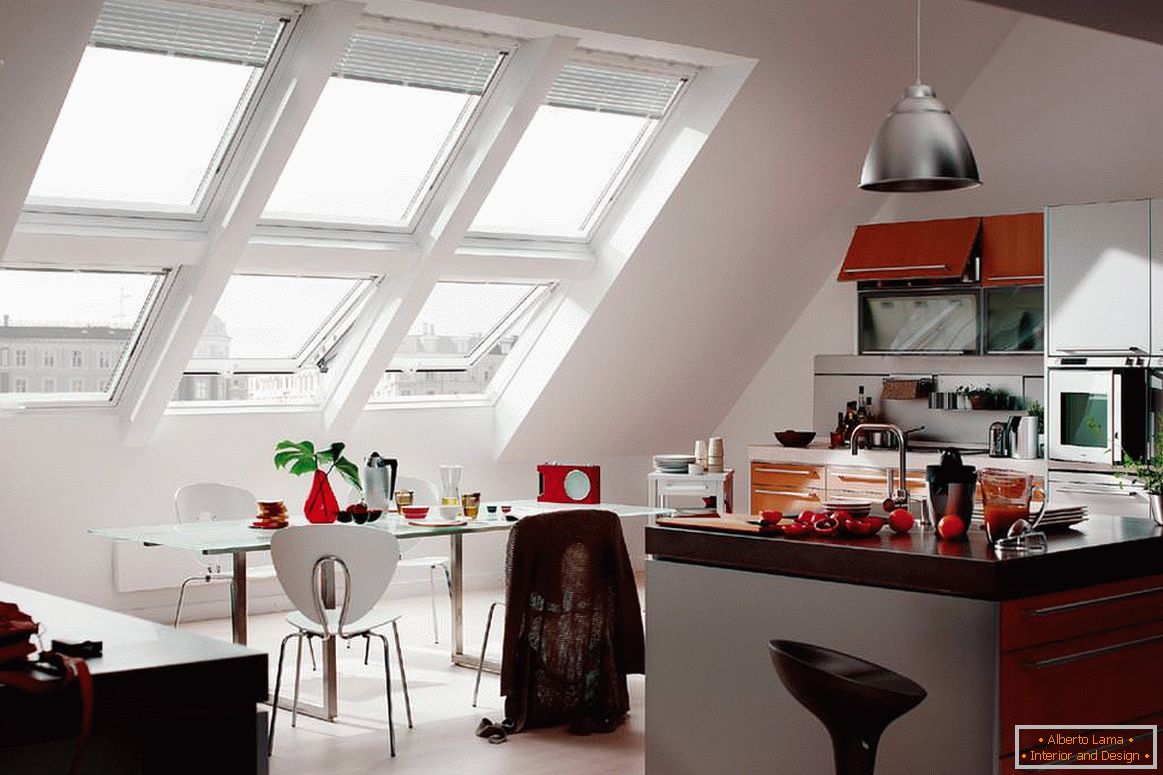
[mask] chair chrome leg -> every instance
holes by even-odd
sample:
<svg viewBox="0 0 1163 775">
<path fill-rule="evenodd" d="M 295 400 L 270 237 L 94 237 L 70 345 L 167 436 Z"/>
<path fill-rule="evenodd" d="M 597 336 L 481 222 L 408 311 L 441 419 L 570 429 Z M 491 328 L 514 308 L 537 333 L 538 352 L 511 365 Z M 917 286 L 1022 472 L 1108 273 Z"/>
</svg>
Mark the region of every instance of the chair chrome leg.
<svg viewBox="0 0 1163 775">
<path fill-rule="evenodd" d="M 401 676 L 401 683 L 405 702 L 408 725 L 409 730 L 413 728 L 412 714 L 402 651 L 398 629 L 396 621 L 391 621 L 396 650 Z"/>
<path fill-rule="evenodd" d="M 385 679 L 387 703 L 390 752 L 392 757 L 396 757 L 396 743 L 393 716 L 393 704 L 391 686 L 389 645 L 387 637 L 379 633 L 373 633 L 382 640 L 385 671 Z"/>
<path fill-rule="evenodd" d="M 365 655 L 364 662 L 365 666 L 369 664 L 370 648 L 370 635 L 365 635 Z"/>
<path fill-rule="evenodd" d="M 435 585 L 433 572 L 436 566 L 429 566 L 429 573 L 430 599 L 434 643 L 439 645 L 438 618 L 437 620 L 436 598 Z"/>
<path fill-rule="evenodd" d="M 279 705 L 279 698 L 286 645 L 290 638 L 295 637 L 297 633 L 291 633 L 283 638 L 280 645 L 279 655 L 274 692 L 272 699 L 272 706 L 270 724 L 270 728 L 268 736 L 268 756 L 270 756 L 273 749 L 273 742 L 276 718 Z"/>
<path fill-rule="evenodd" d="M 173 622 L 173 627 L 177 629 L 183 605 L 184 597 L 188 584 L 194 581 L 205 579 L 208 581 L 208 577 L 203 575 L 187 577 L 181 584 L 174 617 Z"/>
<path fill-rule="evenodd" d="M 309 655 L 311 659 L 312 668 L 313 672 L 317 670 L 317 665 L 312 643 L 312 639 L 308 638 L 307 643 Z"/>
<path fill-rule="evenodd" d="M 304 633 L 300 631 L 297 647 L 295 670 L 295 678 L 292 707 L 292 719 L 291 724 L 292 728 L 296 727 L 297 717 L 297 711 L 300 687 L 302 652 Z"/>
<path fill-rule="evenodd" d="M 480 682 L 486 653 L 491 626 L 495 610 L 498 603 L 495 601 L 490 604 L 487 616 L 485 629 L 475 681 L 472 704 L 472 707 L 477 707 Z"/>
</svg>

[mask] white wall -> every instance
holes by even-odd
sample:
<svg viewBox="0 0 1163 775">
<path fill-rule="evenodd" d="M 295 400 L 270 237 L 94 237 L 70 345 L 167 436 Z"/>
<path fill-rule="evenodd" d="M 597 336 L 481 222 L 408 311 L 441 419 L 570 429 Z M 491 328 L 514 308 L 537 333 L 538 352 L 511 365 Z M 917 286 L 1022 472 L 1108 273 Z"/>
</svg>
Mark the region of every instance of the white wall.
<svg viewBox="0 0 1163 775">
<path fill-rule="evenodd" d="M 1163 195 L 1163 92 L 1157 83 L 1163 70 L 1163 46 L 1033 17 L 1023 17 L 953 109 L 973 147 L 984 183 L 979 189 L 939 194 L 854 194 L 878 205 L 880 210 L 863 221 L 888 221 L 1039 210 L 1047 205 Z M 748 443 L 772 443 L 772 430 L 812 427 L 812 357 L 817 353 L 854 353 L 855 321 L 855 285 L 834 280 L 857 219 L 848 223 L 828 246 L 826 279 L 815 290 L 810 303 L 786 334 L 774 341 L 771 354 L 718 427 L 733 466 L 746 466 L 745 448 Z M 944 96 L 941 82 L 933 79 L 932 85 Z M 749 486 L 744 476 L 736 487 Z"/>
</svg>

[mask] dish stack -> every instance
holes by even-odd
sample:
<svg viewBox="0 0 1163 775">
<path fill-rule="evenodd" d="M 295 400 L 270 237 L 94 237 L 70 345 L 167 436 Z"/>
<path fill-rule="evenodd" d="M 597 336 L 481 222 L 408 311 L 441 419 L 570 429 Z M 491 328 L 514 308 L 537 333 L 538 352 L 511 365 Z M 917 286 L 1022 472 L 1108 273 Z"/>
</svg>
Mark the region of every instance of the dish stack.
<svg viewBox="0 0 1163 775">
<path fill-rule="evenodd" d="M 696 462 L 696 455 L 678 454 L 662 454 L 653 456 L 654 467 L 657 472 L 671 474 L 686 474 L 690 465 Z"/>
<path fill-rule="evenodd" d="M 264 529 L 276 529 L 286 527 L 288 523 L 288 514 L 285 504 L 282 500 L 258 502 L 259 512 L 252 527 Z"/>
<path fill-rule="evenodd" d="M 1087 520 L 1088 516 L 1088 508 L 1084 505 L 1068 505 L 1064 504 L 1056 506 L 1047 506 L 1043 518 L 1036 528 L 1040 530 L 1051 530 L 1069 527 Z M 977 506 L 973 515 L 974 520 L 983 520 L 984 516 L 979 505 Z M 1031 523 L 1037 512 L 1037 506 L 1032 506 Z"/>
<path fill-rule="evenodd" d="M 847 512 L 852 518 L 862 518 L 870 515 L 872 505 L 872 501 L 864 499 L 835 497 L 825 500 L 823 503 L 824 510 L 830 515 L 840 511 Z"/>
</svg>

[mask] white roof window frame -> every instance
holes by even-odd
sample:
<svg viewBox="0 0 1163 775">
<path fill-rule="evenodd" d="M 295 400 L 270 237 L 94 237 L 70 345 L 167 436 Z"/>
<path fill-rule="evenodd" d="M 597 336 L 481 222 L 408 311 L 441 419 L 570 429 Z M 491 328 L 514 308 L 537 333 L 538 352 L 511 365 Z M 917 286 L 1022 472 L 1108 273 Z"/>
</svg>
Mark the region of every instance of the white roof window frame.
<svg viewBox="0 0 1163 775">
<path fill-rule="evenodd" d="M 499 398 L 531 350 L 564 298 L 566 283 L 560 280 L 538 279 L 502 279 L 467 276 L 443 277 L 441 282 L 533 285 L 528 294 L 486 334 L 474 349 L 464 356 L 424 357 L 394 356 L 383 373 L 432 372 L 463 372 L 472 367 L 525 316 L 530 316 L 514 348 L 505 358 L 482 393 L 439 395 L 394 396 L 369 400 L 364 410 L 381 410 L 395 408 L 426 408 L 448 406 L 493 406 Z"/>
<path fill-rule="evenodd" d="M 499 248 L 510 247 L 521 250 L 554 249 L 591 245 L 606 218 L 624 193 L 632 184 L 641 168 L 647 165 L 658 148 L 657 141 L 665 132 L 677 107 L 703 68 L 697 65 L 582 48 L 578 48 L 570 58 L 570 63 L 586 64 L 653 75 L 672 76 L 682 81 L 670 100 L 661 119 L 634 146 L 629 156 L 635 157 L 628 163 L 623 165 L 604 191 L 590 216 L 584 233 L 576 236 L 555 236 L 514 232 L 501 232 L 469 229 L 462 241 L 463 246 L 471 248 Z"/>
<path fill-rule="evenodd" d="M 0 411 L 66 411 L 116 410 L 122 399 L 129 377 L 141 364 L 144 349 L 163 310 L 181 269 L 152 266 L 147 267 L 109 266 L 77 263 L 67 265 L 15 261 L 3 263 L 3 269 L 15 270 L 102 273 L 137 273 L 158 275 L 133 326 L 134 336 L 129 346 L 123 350 L 109 377 L 112 387 L 106 399 L 63 399 L 60 394 L 41 394 L 44 398 L 38 398 L 36 393 L 0 393 Z"/>
<path fill-rule="evenodd" d="M 439 167 L 427 177 L 424 189 L 418 192 L 407 223 L 401 226 L 378 225 L 300 219 L 260 218 L 254 233 L 260 237 L 364 239 L 369 238 L 389 243 L 413 244 L 411 239 L 436 194 L 444 183 L 449 170 L 477 122 L 481 113 L 491 98 L 520 42 L 517 38 L 460 28 L 439 26 L 387 17 L 365 16 L 353 32 L 376 36 L 409 38 L 477 50 L 495 50 L 499 60 L 488 78 L 478 101 L 455 125 L 437 157 Z"/>
<path fill-rule="evenodd" d="M 311 334 L 295 355 L 283 358 L 191 358 L 183 371 L 183 375 L 219 375 L 224 376 L 270 374 L 294 374 L 304 370 L 315 368 L 326 374 L 327 365 L 341 347 L 359 311 L 378 285 L 386 278 L 382 275 L 350 274 L 322 270 L 317 273 L 284 273 L 271 271 L 241 270 L 236 275 L 272 277 L 286 277 L 353 280 L 364 283 L 352 288 L 336 305 Z M 232 406 L 261 407 L 263 402 L 249 401 L 188 401 L 178 402 L 170 401 L 171 405 L 189 406 L 204 404 L 213 407 Z M 311 401 L 304 401 L 304 405 L 318 406 L 318 397 Z M 333 333 L 336 337 L 334 343 L 324 346 L 326 341 Z"/>
<path fill-rule="evenodd" d="M 60 203 L 46 202 L 25 203 L 20 218 L 21 225 L 45 225 L 72 231 L 105 228 L 151 229 L 163 233 L 168 231 L 203 232 L 207 230 L 206 218 L 220 194 L 221 186 L 241 147 L 248 139 L 252 122 L 293 35 L 304 7 L 275 0 L 250 1 L 244 0 L 151 0 L 154 4 L 188 6 L 220 11 L 248 13 L 276 18 L 282 25 L 262 72 L 256 74 L 237 105 L 228 131 L 221 139 L 195 197 L 196 207 L 188 208 L 145 207 L 141 208 L 109 206 L 94 202 L 88 205 L 81 200 Z"/>
</svg>

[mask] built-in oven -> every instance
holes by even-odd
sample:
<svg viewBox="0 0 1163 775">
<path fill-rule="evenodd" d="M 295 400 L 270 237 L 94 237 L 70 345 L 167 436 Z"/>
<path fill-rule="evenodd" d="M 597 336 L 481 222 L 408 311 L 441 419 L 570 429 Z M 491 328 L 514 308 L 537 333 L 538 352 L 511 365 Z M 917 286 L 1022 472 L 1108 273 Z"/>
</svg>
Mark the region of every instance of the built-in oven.
<svg viewBox="0 0 1163 775">
<path fill-rule="evenodd" d="M 1143 366 L 1100 368 L 1084 366 L 1052 366 L 1047 373 L 1047 456 L 1050 460 L 1118 466 L 1122 464 L 1124 455 L 1140 460 L 1152 447 L 1163 398 L 1163 378 L 1160 371 Z M 1073 359 L 1085 363 L 1087 359 Z"/>
</svg>

